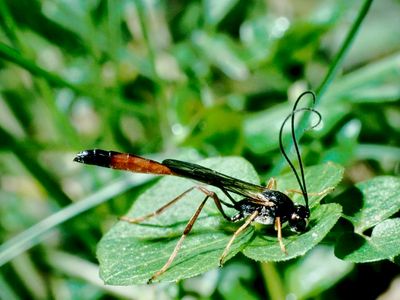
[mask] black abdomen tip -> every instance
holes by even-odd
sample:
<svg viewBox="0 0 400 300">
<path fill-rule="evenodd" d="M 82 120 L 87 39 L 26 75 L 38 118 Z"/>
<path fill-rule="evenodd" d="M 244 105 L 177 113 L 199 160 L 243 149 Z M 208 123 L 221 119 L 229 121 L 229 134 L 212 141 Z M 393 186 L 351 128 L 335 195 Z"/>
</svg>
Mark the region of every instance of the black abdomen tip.
<svg viewBox="0 0 400 300">
<path fill-rule="evenodd" d="M 92 165 L 95 165 L 105 167 L 110 167 L 111 157 L 114 153 L 111 151 L 107 151 L 98 149 L 94 149 L 92 150 L 85 150 L 78 153 L 74 159 L 75 163 L 76 162 Z"/>
</svg>

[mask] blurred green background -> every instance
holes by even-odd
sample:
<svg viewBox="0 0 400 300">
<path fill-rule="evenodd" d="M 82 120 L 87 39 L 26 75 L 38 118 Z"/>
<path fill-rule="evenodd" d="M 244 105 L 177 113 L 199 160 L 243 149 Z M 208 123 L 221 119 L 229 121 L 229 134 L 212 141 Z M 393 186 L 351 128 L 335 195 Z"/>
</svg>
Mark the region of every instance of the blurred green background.
<svg viewBox="0 0 400 300">
<path fill-rule="evenodd" d="M 347 299 L 356 291 L 362 299 L 374 299 L 385 292 L 399 271 L 398 266 L 389 262 L 355 265 L 336 260 L 329 245 L 316 247 L 304 257 L 281 264 L 259 264 L 240 255 L 228 262 L 225 267 L 179 283 L 134 287 L 105 287 L 98 276 L 96 245 L 101 237 L 131 205 L 134 200 L 154 179 L 110 170 L 79 165 L 72 162 L 75 153 L 84 149 L 99 148 L 129 152 L 161 160 L 167 157 L 194 161 L 202 157 L 234 155 L 245 157 L 254 165 L 264 182 L 271 176 L 288 170 L 278 148 L 278 129 L 297 96 L 308 88 L 316 91 L 323 124 L 315 131 L 305 133 L 301 143 L 305 165 L 312 165 L 331 160 L 346 167 L 345 179 L 335 193 L 339 193 L 355 183 L 380 175 L 400 175 L 400 111 L 400 0 L 371 1 L 282 1 L 240 0 L 166 1 L 145 0 L 129 1 L 8 0 L 0 2 L 0 258 L 0 299 L 181 299 L 300 299 L 317 297 L 321 299 Z"/>
</svg>

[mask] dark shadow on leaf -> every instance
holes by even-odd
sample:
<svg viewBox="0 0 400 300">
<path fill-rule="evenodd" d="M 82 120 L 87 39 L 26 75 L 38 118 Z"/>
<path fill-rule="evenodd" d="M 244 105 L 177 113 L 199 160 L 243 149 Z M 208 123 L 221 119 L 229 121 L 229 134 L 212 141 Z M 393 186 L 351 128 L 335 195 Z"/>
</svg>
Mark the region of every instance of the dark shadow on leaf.
<svg viewBox="0 0 400 300">
<path fill-rule="evenodd" d="M 157 243 L 161 242 L 164 243 L 167 241 L 175 239 L 177 241 L 182 236 L 183 232 L 184 231 L 180 232 L 176 232 L 168 234 L 164 236 L 155 236 L 153 237 L 149 235 L 145 236 L 136 236 L 134 237 L 136 240 L 149 242 L 150 243 Z M 204 229 L 199 229 L 190 233 L 189 236 L 192 237 L 197 235 L 206 234 L 211 234 L 216 231 L 202 228 Z"/>
<path fill-rule="evenodd" d="M 362 232 L 362 234 L 366 236 L 371 237 L 374 227 L 370 227 L 372 228 L 369 228 Z"/>
<path fill-rule="evenodd" d="M 317 225 L 320 221 L 321 220 L 311 219 L 309 222 L 307 229 L 307 231 L 308 231 Z"/>
<path fill-rule="evenodd" d="M 271 243 L 278 243 L 277 234 L 275 230 L 273 225 L 267 226 L 269 225 L 265 225 L 261 227 L 258 227 L 256 231 L 255 232 L 254 237 L 258 237 L 259 239 L 260 240 Z M 292 232 L 286 228 L 285 227 L 282 231 L 283 238 L 285 238 L 289 236 Z"/>
<path fill-rule="evenodd" d="M 261 237 L 262 238 L 270 236 L 271 237 L 276 237 L 277 234 L 272 225 L 270 226 L 266 226 L 268 225 L 257 228 L 256 232 L 257 236 Z"/>
<path fill-rule="evenodd" d="M 160 229 L 173 230 L 173 232 L 166 233 L 165 236 L 160 236 L 158 233 L 153 236 L 150 234 L 143 235 L 139 235 L 135 236 L 135 239 L 148 241 L 153 242 L 159 242 L 171 239 L 176 239 L 180 238 L 188 221 L 177 222 L 167 225 L 157 224 L 143 223 L 135 224 L 135 226 L 142 226 L 148 228 L 155 228 Z M 192 230 L 189 234 L 189 236 L 194 236 L 198 234 L 212 234 L 216 232 L 222 232 L 231 235 L 237 230 L 241 223 L 233 223 L 223 219 L 220 220 L 218 225 L 213 227 L 209 225 L 202 224 L 200 219 L 205 219 L 211 216 L 205 216 L 203 217 L 199 217 L 198 221 L 200 222 L 195 224 Z M 177 229 L 181 226 L 181 230 Z"/>
<path fill-rule="evenodd" d="M 362 208 L 363 202 L 363 195 L 359 189 L 354 186 L 353 186 L 342 193 L 336 197 L 330 202 L 333 203 L 337 203 L 341 205 L 343 209 L 343 214 L 349 216 L 349 217 L 353 216 Z"/>
<path fill-rule="evenodd" d="M 367 243 L 366 239 L 359 235 L 354 233 L 344 233 L 338 240 L 335 247 L 335 255 L 339 258 L 344 259 L 349 255 L 353 253 L 358 250 Z"/>
<path fill-rule="evenodd" d="M 336 243 L 340 237 L 341 236 L 346 233 L 354 233 L 354 227 L 352 223 L 348 220 L 344 218 L 339 218 L 339 220 L 329 232 L 322 242 L 322 243 L 326 243 L 327 242 L 332 244 L 336 244 Z"/>
<path fill-rule="evenodd" d="M 140 223 L 135 223 L 131 225 L 140 226 L 151 228 L 172 228 L 181 226 L 185 226 L 189 221 L 189 219 L 187 220 L 177 221 L 177 222 L 165 224 L 155 224 L 150 221 L 144 221 Z M 199 225 L 206 221 L 208 218 L 213 217 L 219 216 L 217 213 L 216 215 L 212 215 L 202 216 L 198 217 L 198 218 L 195 223 L 194 227 L 195 227 L 197 223 Z M 225 222 L 229 223 L 228 221 Z"/>
<path fill-rule="evenodd" d="M 393 262 L 399 266 L 400 266 L 400 255 L 396 256 L 393 260 Z"/>
</svg>

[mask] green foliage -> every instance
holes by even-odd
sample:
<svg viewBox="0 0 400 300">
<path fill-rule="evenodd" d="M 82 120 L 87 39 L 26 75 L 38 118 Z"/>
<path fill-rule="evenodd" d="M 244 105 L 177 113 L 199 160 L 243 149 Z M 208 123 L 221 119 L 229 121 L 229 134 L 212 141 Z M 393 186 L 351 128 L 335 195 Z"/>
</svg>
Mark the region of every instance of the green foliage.
<svg viewBox="0 0 400 300">
<path fill-rule="evenodd" d="M 400 255 L 400 249 L 399 245 L 400 237 L 400 218 L 387 219 L 400 210 L 400 196 L 399 192 L 400 184 L 400 179 L 395 177 L 381 176 L 355 185 L 357 191 L 352 191 L 352 197 L 346 197 L 346 202 L 343 202 L 344 208 L 344 216 L 354 225 L 354 233 L 349 232 L 340 237 L 335 250 L 336 255 L 340 258 L 354 262 L 368 262 L 386 259 L 394 260 L 396 256 Z M 363 233 L 372 227 L 372 233 L 368 235 Z"/>
<path fill-rule="evenodd" d="M 97 253 L 100 264 L 102 278 L 108 284 L 123 285 L 145 283 L 157 271 L 161 268 L 168 259 L 181 235 L 187 222 L 203 198 L 203 194 L 194 190 L 165 212 L 140 224 L 130 224 L 126 222 L 119 222 L 105 235 L 99 244 Z M 160 277 L 160 281 L 173 281 L 194 276 L 217 267 L 221 255 L 234 231 L 238 227 L 225 221 L 211 200 L 207 203 L 194 227 L 193 231 L 186 238 L 177 258 L 167 272 Z M 310 224 L 311 229 L 301 235 L 291 234 L 289 230 L 284 230 L 284 237 L 283 241 L 287 248 L 288 254 L 283 253 L 280 248 L 274 232 L 267 234 L 250 228 L 236 239 L 229 253 L 228 259 L 242 250 L 245 255 L 257 261 L 278 261 L 287 260 L 302 255 L 320 242 L 340 217 L 341 209 L 338 204 L 326 204 L 312 210 Z M 194 185 L 190 180 L 179 178 L 163 178 L 138 198 L 127 215 L 131 217 L 138 217 L 150 213 Z M 207 159 L 199 164 L 233 176 L 240 174 L 240 178 L 249 182 L 258 183 L 258 177 L 251 165 L 242 159 L 233 158 Z M 328 188 L 333 188 L 341 181 L 342 168 L 330 163 L 324 165 L 316 166 L 306 169 L 306 178 L 319 177 L 314 182 L 313 187 L 319 191 Z M 277 184 L 288 189 L 295 189 L 299 186 L 291 174 L 277 178 Z M 229 201 L 222 192 L 214 188 L 221 200 Z M 311 197 L 312 203 L 316 204 L 323 196 Z M 231 209 L 229 215 L 233 215 L 235 211 Z"/>
<path fill-rule="evenodd" d="M 102 278 L 109 284 L 124 285 L 138 283 L 145 283 L 168 259 L 178 240 L 182 234 L 186 224 L 203 198 L 205 196 L 195 189 L 174 206 L 157 217 L 150 219 L 142 224 L 130 224 L 126 222 L 120 222 L 107 233 L 99 243 L 97 254 L 100 262 Z M 218 260 L 230 238 L 235 228 L 222 218 L 211 199 L 207 204 L 195 225 L 192 233 L 188 235 L 177 259 L 170 271 L 162 277 L 166 282 L 195 276 L 218 266 Z M 193 182 L 187 179 L 179 178 L 163 178 L 144 193 L 137 199 L 128 214 L 129 217 L 136 217 L 148 214 L 182 193 L 193 186 Z M 259 179 L 253 168 L 243 159 L 233 157 L 221 159 L 208 159 L 200 163 L 228 175 L 241 174 L 241 178 L 250 182 L 257 183 Z M 237 254 L 252 235 L 248 233 L 239 237 L 232 247 L 231 255 Z M 221 199 L 227 198 L 221 192 L 216 190 Z"/>
<path fill-rule="evenodd" d="M 347 219 L 351 221 L 355 228 L 355 233 L 362 233 L 367 229 L 377 224 L 396 213 L 400 208 L 400 196 L 398 192 L 400 188 L 400 179 L 393 177 L 375 177 L 377 178 L 360 183 L 354 186 L 361 192 L 358 193 L 354 192 L 352 196 L 353 198 L 351 202 L 345 205 L 346 209 L 344 213 Z"/>
<path fill-rule="evenodd" d="M 311 226 L 310 230 L 298 237 L 294 236 L 290 236 L 283 239 L 284 243 L 287 247 L 288 255 L 282 253 L 278 244 L 275 239 L 271 241 L 268 237 L 258 235 L 244 251 L 244 254 L 250 258 L 260 261 L 283 261 L 303 255 L 320 242 L 339 219 L 341 211 L 341 207 L 334 204 L 325 204 L 313 210 L 310 220 Z"/>
</svg>

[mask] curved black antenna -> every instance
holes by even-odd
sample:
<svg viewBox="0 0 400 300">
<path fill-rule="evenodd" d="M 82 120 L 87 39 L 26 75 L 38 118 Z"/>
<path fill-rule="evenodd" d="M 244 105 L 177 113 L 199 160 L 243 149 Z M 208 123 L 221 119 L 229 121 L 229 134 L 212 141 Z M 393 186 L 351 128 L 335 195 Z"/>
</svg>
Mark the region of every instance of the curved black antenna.
<svg viewBox="0 0 400 300">
<path fill-rule="evenodd" d="M 315 95 L 312 91 L 306 91 L 301 94 L 297 99 L 295 103 L 292 111 L 285 119 L 280 129 L 279 136 L 279 143 L 280 149 L 282 153 L 292 170 L 295 175 L 305 200 L 306 207 L 308 208 L 308 198 L 307 189 L 305 181 L 304 170 L 302 161 L 300 153 L 294 128 L 294 122 L 295 114 L 302 111 L 309 111 L 317 114 L 319 118 L 318 122 L 314 125 L 311 126 L 311 128 L 318 126 L 323 118 L 319 112 L 312 108 L 307 107 L 305 108 L 297 109 L 297 105 L 304 95 L 311 94 L 313 98 L 313 106 L 315 103 L 316 98 Z M 294 144 L 297 157 L 298 158 L 301 177 L 301 179 L 294 165 L 289 158 L 283 146 L 282 135 L 284 126 L 289 119 L 291 119 L 291 131 L 292 139 Z"/>
<path fill-rule="evenodd" d="M 291 125 L 292 139 L 294 143 L 296 153 L 298 158 L 299 168 L 300 169 L 303 186 L 303 196 L 305 199 L 307 209 L 308 207 L 308 196 L 306 184 L 305 182 L 304 169 L 300 153 L 298 146 L 297 139 L 295 133 L 294 125 L 295 113 L 292 113 L 291 121 Z M 293 107 L 293 108 L 292 112 L 297 110 L 297 106 L 302 97 L 308 94 L 312 95 L 312 107 L 314 107 L 316 101 L 316 97 L 314 93 L 311 91 L 307 91 L 300 94 L 300 95 L 297 99 Z M 321 116 L 318 112 L 319 116 L 319 120 L 317 125 L 321 122 Z"/>
<path fill-rule="evenodd" d="M 304 172 L 302 168 L 302 164 L 299 164 L 301 168 L 301 180 L 295 168 L 293 163 L 290 160 L 284 149 L 282 139 L 282 135 L 284 126 L 289 119 L 294 117 L 293 116 L 297 113 L 303 111 L 308 111 L 316 113 L 318 115 L 319 119 L 317 123 L 310 128 L 312 128 L 316 127 L 321 122 L 322 118 L 321 114 L 317 111 L 311 108 L 302 108 L 291 112 L 291 114 L 287 116 L 282 125 L 280 130 L 279 137 L 280 150 L 290 166 L 295 175 L 301 190 L 306 203 L 306 207 L 308 207 L 308 196 L 306 187 L 305 182 Z M 300 153 L 297 145 L 297 141 L 294 135 L 294 142 L 297 147 L 296 148 L 296 152 L 299 159 L 300 161 Z"/>
</svg>

